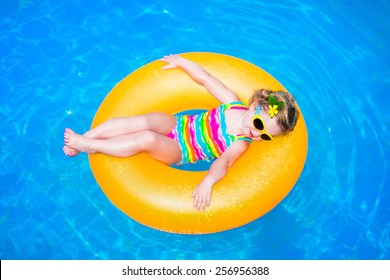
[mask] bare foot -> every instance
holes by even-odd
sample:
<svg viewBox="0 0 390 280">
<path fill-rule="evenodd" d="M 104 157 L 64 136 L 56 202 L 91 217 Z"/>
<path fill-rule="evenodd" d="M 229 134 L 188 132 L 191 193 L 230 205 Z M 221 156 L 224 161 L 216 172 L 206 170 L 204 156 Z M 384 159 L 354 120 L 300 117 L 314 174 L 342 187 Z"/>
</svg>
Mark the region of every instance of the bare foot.
<svg viewBox="0 0 390 280">
<path fill-rule="evenodd" d="M 65 129 L 64 138 L 64 142 L 67 147 L 69 147 L 74 150 L 87 153 L 91 153 L 95 152 L 90 148 L 90 139 L 88 139 L 88 138 L 78 134 L 72 130 L 68 128 Z M 72 152 L 72 151 L 64 147 L 64 152 Z"/>
<path fill-rule="evenodd" d="M 63 148 L 63 153 L 64 151 L 65 155 L 73 157 L 78 155 L 79 153 L 80 152 L 66 145 Z"/>
</svg>

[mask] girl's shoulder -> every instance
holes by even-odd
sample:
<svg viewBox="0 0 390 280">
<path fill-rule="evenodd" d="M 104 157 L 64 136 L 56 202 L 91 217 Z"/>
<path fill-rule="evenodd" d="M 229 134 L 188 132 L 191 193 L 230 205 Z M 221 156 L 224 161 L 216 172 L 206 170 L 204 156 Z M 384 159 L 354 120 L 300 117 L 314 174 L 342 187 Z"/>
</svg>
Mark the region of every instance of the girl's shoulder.
<svg viewBox="0 0 390 280">
<path fill-rule="evenodd" d="M 223 111 L 226 110 L 232 109 L 243 110 L 248 110 L 248 107 L 241 101 L 235 101 L 228 103 L 224 103 L 219 106 Z"/>
</svg>

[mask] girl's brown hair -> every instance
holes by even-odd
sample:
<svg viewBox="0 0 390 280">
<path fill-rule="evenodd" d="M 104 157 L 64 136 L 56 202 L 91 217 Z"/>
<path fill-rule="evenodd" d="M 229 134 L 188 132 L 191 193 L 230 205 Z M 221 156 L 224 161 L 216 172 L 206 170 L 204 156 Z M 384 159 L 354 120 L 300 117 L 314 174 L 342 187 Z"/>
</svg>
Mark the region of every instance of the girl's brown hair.
<svg viewBox="0 0 390 280">
<path fill-rule="evenodd" d="M 268 99 L 271 93 L 278 101 L 283 101 L 285 104 L 279 111 L 278 115 L 276 117 L 283 134 L 287 134 L 288 132 L 293 131 L 299 117 L 299 113 L 296 102 L 293 96 L 289 92 L 281 91 L 274 91 L 266 89 L 258 89 L 260 90 L 255 90 L 252 96 L 249 101 L 249 105 L 256 101 L 260 103 L 263 107 L 264 105 L 268 107 Z"/>
</svg>

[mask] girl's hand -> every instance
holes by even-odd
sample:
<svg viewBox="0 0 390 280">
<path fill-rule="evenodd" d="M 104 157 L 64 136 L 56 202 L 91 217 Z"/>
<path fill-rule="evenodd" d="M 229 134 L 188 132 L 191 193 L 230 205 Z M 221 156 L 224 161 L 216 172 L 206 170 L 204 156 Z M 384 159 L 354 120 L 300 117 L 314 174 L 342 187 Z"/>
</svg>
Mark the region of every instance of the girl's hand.
<svg viewBox="0 0 390 280">
<path fill-rule="evenodd" d="M 212 185 L 206 184 L 202 182 L 202 183 L 197 186 L 193 193 L 194 202 L 193 207 L 197 210 L 203 210 L 210 205 L 210 200 L 212 188 Z"/>
<path fill-rule="evenodd" d="M 178 62 L 179 64 L 179 61 L 183 59 L 183 58 L 178 55 L 168 55 L 170 56 L 165 56 L 161 59 L 160 60 L 169 64 L 161 68 L 165 70 L 167 69 L 171 69 L 179 67 Z"/>
</svg>

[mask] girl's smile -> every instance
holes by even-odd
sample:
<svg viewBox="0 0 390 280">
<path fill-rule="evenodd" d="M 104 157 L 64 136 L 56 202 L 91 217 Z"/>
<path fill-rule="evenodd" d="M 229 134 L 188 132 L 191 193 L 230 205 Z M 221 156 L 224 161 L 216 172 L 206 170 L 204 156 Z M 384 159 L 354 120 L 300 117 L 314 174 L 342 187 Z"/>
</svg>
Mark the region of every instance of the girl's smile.
<svg viewBox="0 0 390 280">
<path fill-rule="evenodd" d="M 253 121 L 253 117 L 255 114 L 258 103 L 256 102 L 250 106 L 249 110 L 245 112 L 245 114 L 242 118 L 242 132 L 246 137 L 250 138 L 254 141 L 259 141 L 261 140 L 260 136 L 262 133 L 254 127 Z M 260 112 L 260 116 L 264 121 L 267 133 L 273 136 L 281 135 L 282 131 L 278 123 L 277 122 L 277 118 L 271 118 L 268 113 L 268 112 L 264 107 Z"/>
</svg>

